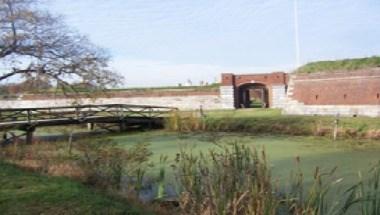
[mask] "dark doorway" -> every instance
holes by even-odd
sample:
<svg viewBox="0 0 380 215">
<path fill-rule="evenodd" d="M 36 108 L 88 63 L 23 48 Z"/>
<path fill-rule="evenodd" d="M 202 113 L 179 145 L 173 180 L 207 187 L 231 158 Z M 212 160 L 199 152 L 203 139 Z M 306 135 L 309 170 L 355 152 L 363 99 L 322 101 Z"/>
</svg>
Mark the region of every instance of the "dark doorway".
<svg viewBox="0 0 380 215">
<path fill-rule="evenodd" d="M 268 108 L 269 106 L 269 101 L 268 90 L 266 86 L 266 85 L 258 83 L 248 83 L 250 84 L 245 84 L 239 87 L 237 93 L 238 91 L 238 98 L 237 105 L 238 103 L 238 108 Z"/>
</svg>

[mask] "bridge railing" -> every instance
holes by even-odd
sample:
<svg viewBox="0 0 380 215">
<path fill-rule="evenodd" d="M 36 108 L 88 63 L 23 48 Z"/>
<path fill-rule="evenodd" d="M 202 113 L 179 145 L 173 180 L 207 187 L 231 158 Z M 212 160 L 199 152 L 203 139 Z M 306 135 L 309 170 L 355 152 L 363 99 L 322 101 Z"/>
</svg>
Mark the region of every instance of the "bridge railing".
<svg viewBox="0 0 380 215">
<path fill-rule="evenodd" d="M 15 122 L 13 123 L 21 122 L 34 123 L 32 122 L 47 120 L 85 120 L 91 118 L 103 117 L 102 118 L 110 117 L 123 119 L 129 117 L 147 117 L 151 118 L 158 117 L 162 117 L 169 114 L 169 113 L 177 110 L 176 108 L 159 106 L 132 105 L 124 104 L 106 104 L 104 105 L 86 105 L 64 106 L 33 108 L 14 108 L 0 109 L 0 123 Z"/>
</svg>

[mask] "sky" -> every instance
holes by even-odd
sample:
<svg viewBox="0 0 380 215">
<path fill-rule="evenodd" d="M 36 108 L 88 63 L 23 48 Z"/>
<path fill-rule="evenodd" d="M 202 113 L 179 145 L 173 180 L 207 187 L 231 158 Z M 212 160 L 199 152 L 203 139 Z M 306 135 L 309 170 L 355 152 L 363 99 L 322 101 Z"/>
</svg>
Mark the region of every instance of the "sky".
<svg viewBox="0 0 380 215">
<path fill-rule="evenodd" d="M 90 38 L 92 42 L 108 50 L 113 57 L 111 66 L 125 77 L 125 87 L 165 86 L 190 83 L 198 85 L 201 81 L 210 83 L 219 81 L 221 73 L 259 73 L 275 71 L 292 71 L 296 66 L 296 59 L 294 13 L 294 0 L 107 0 L 51 0 L 47 5 L 51 12 L 63 15 L 66 23 Z M 298 0 L 299 35 L 301 63 L 304 64 L 311 61 L 373 56 L 380 55 L 380 0 Z"/>
</svg>

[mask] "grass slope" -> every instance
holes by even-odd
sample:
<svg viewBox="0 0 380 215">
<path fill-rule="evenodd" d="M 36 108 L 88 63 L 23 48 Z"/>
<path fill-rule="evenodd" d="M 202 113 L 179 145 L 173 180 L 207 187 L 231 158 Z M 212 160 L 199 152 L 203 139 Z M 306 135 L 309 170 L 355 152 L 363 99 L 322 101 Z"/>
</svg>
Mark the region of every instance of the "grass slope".
<svg viewBox="0 0 380 215">
<path fill-rule="evenodd" d="M 330 136 L 333 130 L 335 117 L 333 116 L 317 116 L 281 115 L 281 111 L 277 109 L 243 109 L 241 110 L 230 110 L 212 111 L 206 112 L 207 118 L 206 122 L 208 131 L 237 132 L 250 132 L 275 135 L 281 134 L 292 135 L 307 135 Z M 367 138 L 371 131 L 378 131 L 380 128 L 380 122 L 377 118 L 363 117 L 340 117 L 339 122 L 340 138 Z"/>
<path fill-rule="evenodd" d="M 321 61 L 309 63 L 303 66 L 296 70 L 296 73 L 306 73 L 325 72 L 329 72 L 339 70 L 351 70 L 364 69 L 369 68 L 380 67 L 380 56 L 372 56 L 374 57 L 364 58 L 346 59 L 342 60 L 330 61 Z"/>
<path fill-rule="evenodd" d="M 79 183 L 71 181 L 65 178 L 43 176 L 33 173 L 21 170 L 12 165 L 0 162 L 0 213 L 3 214 L 143 214 L 122 200 L 113 198 L 91 190 L 83 185 Z"/>
</svg>

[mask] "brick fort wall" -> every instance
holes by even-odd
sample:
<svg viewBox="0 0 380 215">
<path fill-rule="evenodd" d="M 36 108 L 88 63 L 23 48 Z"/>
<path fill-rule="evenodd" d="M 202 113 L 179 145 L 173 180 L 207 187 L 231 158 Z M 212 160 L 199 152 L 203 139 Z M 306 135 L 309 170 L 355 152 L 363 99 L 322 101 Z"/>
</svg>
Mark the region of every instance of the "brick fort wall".
<svg viewBox="0 0 380 215">
<path fill-rule="evenodd" d="M 290 98 L 307 105 L 380 105 L 380 68 L 378 69 L 364 70 L 360 70 L 352 72 L 344 71 L 339 71 L 332 73 L 322 73 L 314 74 L 296 75 L 293 79 L 294 84 L 293 91 L 293 95 L 289 96 Z"/>
</svg>

